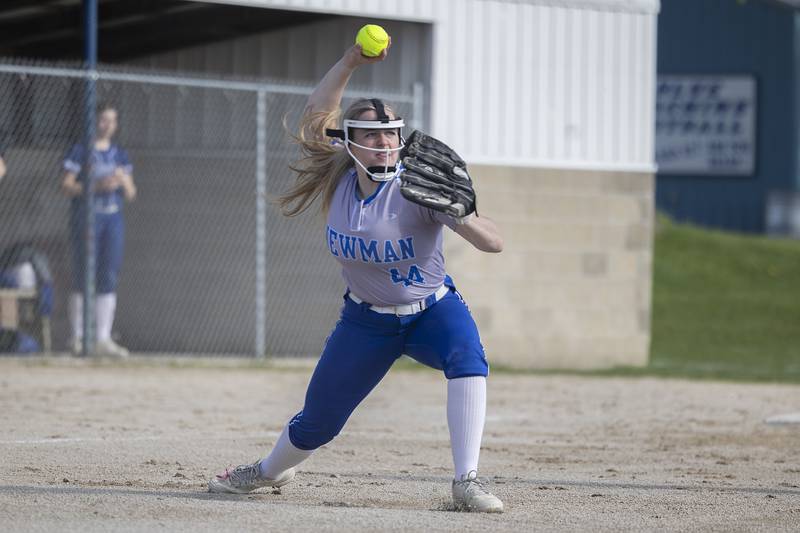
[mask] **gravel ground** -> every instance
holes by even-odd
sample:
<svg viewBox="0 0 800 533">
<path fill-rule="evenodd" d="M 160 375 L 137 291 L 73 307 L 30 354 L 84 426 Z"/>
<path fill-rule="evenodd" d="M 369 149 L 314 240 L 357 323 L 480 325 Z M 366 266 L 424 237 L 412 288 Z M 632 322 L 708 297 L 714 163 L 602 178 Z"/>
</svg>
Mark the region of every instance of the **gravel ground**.
<svg viewBox="0 0 800 533">
<path fill-rule="evenodd" d="M 356 412 L 340 436 L 301 465 L 297 479 L 279 491 L 266 489 L 244 497 L 207 494 L 206 479 L 226 466 L 250 462 L 267 452 L 287 419 L 300 408 L 313 363 L 303 362 L 257 368 L 242 362 L 155 361 L 147 357 L 120 364 L 58 358 L 39 360 L 4 358 L 0 360 L 0 521 L 18 531 L 92 531 L 409 530 L 444 531 L 529 530 L 800 531 L 800 424 L 765 425 L 767 416 L 800 411 L 800 386 L 653 379 L 495 374 L 489 379 L 489 406 L 481 460 L 481 474 L 507 507 L 502 516 L 454 512 L 450 502 L 451 463 L 446 422 L 444 377 L 430 370 L 394 369 Z"/>
</svg>

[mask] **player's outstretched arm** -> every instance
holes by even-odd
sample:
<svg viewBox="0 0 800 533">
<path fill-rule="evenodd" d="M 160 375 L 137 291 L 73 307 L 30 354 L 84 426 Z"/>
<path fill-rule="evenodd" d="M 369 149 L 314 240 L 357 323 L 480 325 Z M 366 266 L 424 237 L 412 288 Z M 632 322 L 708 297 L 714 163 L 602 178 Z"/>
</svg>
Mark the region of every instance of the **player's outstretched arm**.
<svg viewBox="0 0 800 533">
<path fill-rule="evenodd" d="M 361 45 L 357 44 L 347 49 L 342 57 L 325 75 L 310 96 L 306 108 L 305 113 L 318 112 L 331 112 L 337 109 L 340 105 L 344 90 L 354 71 L 360 66 L 379 62 L 386 59 L 391 43 L 391 39 L 388 47 L 382 51 L 380 55 L 373 57 L 364 56 L 361 52 Z"/>
<path fill-rule="evenodd" d="M 498 253 L 503 250 L 504 241 L 496 224 L 490 219 L 482 215 L 480 216 L 471 215 L 463 223 L 456 226 L 454 231 L 478 249 L 485 252 Z"/>
</svg>

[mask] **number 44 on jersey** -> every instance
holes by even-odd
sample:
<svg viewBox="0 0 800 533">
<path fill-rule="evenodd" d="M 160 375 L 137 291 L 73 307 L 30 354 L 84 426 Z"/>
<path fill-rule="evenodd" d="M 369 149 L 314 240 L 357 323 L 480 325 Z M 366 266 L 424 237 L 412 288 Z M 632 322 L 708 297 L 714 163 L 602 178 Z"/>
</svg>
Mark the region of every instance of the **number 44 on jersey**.
<svg viewBox="0 0 800 533">
<path fill-rule="evenodd" d="M 407 276 L 402 275 L 399 269 L 395 268 L 390 269 L 390 272 L 393 283 L 397 284 L 402 283 L 407 287 L 413 284 L 423 285 L 425 281 L 420 272 L 417 265 L 413 264 L 409 268 Z"/>
</svg>

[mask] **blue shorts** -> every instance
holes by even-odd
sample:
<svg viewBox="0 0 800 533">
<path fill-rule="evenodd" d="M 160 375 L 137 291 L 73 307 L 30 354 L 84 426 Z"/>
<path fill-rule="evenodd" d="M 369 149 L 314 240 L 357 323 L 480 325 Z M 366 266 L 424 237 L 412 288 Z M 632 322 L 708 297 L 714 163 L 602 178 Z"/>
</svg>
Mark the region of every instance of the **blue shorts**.
<svg viewBox="0 0 800 533">
<path fill-rule="evenodd" d="M 95 214 L 96 290 L 97 294 L 103 294 L 116 292 L 119 273 L 122 262 L 124 246 L 124 222 L 122 212 L 110 214 Z M 75 290 L 83 291 L 85 283 L 84 268 L 85 255 L 84 222 L 81 218 L 83 214 L 82 210 L 73 210 L 71 224 L 71 236 L 73 256 L 73 285 Z"/>
<path fill-rule="evenodd" d="M 448 379 L 472 376 L 488 376 L 488 366 L 475 323 L 464 301 L 452 285 L 448 284 L 450 291 L 441 300 L 419 313 L 401 317 L 373 312 L 367 303 L 356 303 L 346 296 L 340 319 L 328 339 L 323 352 L 310 381 L 302 411 L 293 417 L 289 424 L 289 437 L 295 447 L 306 450 L 313 450 L 332 440 L 340 431 L 355 408 L 381 380 L 395 361 L 404 354 L 426 365 L 443 371 Z"/>
</svg>

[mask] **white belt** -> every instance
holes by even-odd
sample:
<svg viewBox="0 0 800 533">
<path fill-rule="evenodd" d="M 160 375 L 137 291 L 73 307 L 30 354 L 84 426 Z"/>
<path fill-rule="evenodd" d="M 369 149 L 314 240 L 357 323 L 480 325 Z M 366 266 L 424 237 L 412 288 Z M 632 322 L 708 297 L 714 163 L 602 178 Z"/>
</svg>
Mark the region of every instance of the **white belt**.
<svg viewBox="0 0 800 533">
<path fill-rule="evenodd" d="M 411 315 L 420 312 L 429 307 L 441 299 L 450 291 L 446 285 L 442 285 L 438 290 L 423 300 L 409 304 L 394 306 L 388 306 L 382 307 L 371 305 L 369 310 L 383 314 L 394 314 L 400 316 Z M 365 302 L 357 297 L 352 292 L 348 292 L 348 297 L 356 303 L 360 304 Z"/>
</svg>

